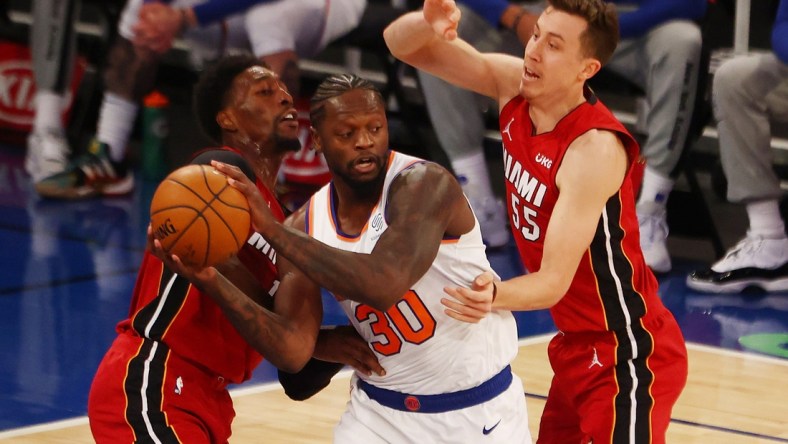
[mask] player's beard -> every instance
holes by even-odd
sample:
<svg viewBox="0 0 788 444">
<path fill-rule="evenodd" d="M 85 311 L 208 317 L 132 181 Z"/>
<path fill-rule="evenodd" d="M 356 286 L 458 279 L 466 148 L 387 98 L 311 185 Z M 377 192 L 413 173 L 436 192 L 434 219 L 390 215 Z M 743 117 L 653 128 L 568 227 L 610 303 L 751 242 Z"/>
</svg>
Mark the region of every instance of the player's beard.
<svg viewBox="0 0 788 444">
<path fill-rule="evenodd" d="M 330 168 L 332 171 L 332 175 L 339 177 L 344 182 L 351 186 L 356 194 L 361 197 L 377 198 L 380 191 L 386 175 L 386 162 L 387 156 L 377 158 L 376 162 L 378 166 L 378 172 L 375 177 L 368 179 L 362 179 L 349 175 L 343 170 Z M 348 165 L 348 169 L 352 168 L 352 165 Z"/>
<path fill-rule="evenodd" d="M 300 140 L 296 136 L 295 138 L 283 137 L 276 132 L 274 135 L 274 141 L 277 148 L 280 152 L 298 152 L 301 148 L 301 144 Z"/>
</svg>

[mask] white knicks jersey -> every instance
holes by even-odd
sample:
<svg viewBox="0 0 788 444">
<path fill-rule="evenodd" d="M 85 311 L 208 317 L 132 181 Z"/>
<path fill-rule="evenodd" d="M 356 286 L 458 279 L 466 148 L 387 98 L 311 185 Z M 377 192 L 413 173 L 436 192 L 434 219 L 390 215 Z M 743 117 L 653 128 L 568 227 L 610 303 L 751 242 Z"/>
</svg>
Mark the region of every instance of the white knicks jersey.
<svg viewBox="0 0 788 444">
<path fill-rule="evenodd" d="M 357 375 L 376 386 L 401 392 L 416 394 L 433 394 L 453 392 L 474 387 L 494 376 L 516 356 L 518 348 L 516 325 L 512 314 L 507 311 L 492 312 L 478 324 L 460 322 L 447 316 L 439 299 L 449 297 L 442 289 L 447 286 L 469 286 L 474 278 L 484 271 L 491 270 L 477 221 L 475 227 L 468 233 L 457 238 L 444 238 L 434 261 L 429 269 L 396 304 L 384 313 L 369 306 L 335 296 L 357 330 L 375 352 L 387 373 L 386 377 Z M 339 230 L 332 199 L 331 182 L 312 196 L 307 211 L 307 228 L 310 235 L 324 243 L 343 250 L 369 254 L 387 228 L 385 213 L 388 191 L 392 182 L 403 170 L 425 160 L 391 151 L 384 186 L 379 200 L 362 232 L 357 236 L 349 236 Z"/>
</svg>

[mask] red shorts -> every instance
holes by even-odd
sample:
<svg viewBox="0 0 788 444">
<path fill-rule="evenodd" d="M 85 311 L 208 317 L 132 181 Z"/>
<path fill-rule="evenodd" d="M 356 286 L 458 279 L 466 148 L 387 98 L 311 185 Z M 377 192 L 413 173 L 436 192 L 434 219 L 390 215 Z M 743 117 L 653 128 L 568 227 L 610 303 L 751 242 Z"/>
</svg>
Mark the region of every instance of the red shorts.
<svg viewBox="0 0 788 444">
<path fill-rule="evenodd" d="M 666 311 L 655 318 L 634 323 L 630 330 L 611 332 L 558 333 L 551 341 L 548 352 L 554 376 L 541 420 L 538 443 L 664 443 L 672 409 L 685 385 L 687 377 L 687 352 L 682 334 L 672 314 Z"/>
<path fill-rule="evenodd" d="M 231 424 L 235 414 L 224 378 L 211 374 L 180 358 L 162 343 L 120 333 L 102 360 L 92 383 L 88 401 L 88 413 L 91 430 L 97 444 L 108 443 L 156 442 L 169 443 L 227 443 L 231 433 Z"/>
</svg>

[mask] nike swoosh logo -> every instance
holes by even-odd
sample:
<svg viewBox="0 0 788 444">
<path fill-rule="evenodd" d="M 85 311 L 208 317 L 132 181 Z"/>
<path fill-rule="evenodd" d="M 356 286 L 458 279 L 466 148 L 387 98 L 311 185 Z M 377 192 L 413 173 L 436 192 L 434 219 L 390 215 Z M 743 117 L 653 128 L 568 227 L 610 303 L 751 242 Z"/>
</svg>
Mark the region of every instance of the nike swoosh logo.
<svg viewBox="0 0 788 444">
<path fill-rule="evenodd" d="M 490 434 L 500 423 L 501 421 L 499 418 L 499 421 L 494 425 L 488 429 L 485 425 L 483 428 L 483 434 L 486 435 Z"/>
</svg>

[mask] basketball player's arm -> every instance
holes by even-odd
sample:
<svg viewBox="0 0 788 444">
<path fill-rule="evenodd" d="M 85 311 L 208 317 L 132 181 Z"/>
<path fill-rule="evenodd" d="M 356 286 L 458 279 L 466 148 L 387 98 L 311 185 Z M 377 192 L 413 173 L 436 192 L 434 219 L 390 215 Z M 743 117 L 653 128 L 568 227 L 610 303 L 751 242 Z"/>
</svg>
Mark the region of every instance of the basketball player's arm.
<svg viewBox="0 0 788 444">
<path fill-rule="evenodd" d="M 416 11 L 405 14 L 394 21 L 384 30 L 384 38 L 392 55 L 406 63 L 462 88 L 471 90 L 497 100 L 502 105 L 518 94 L 523 64 L 522 58 L 496 53 L 481 53 L 465 41 L 457 37 L 456 29 L 460 19 L 460 11 L 452 0 L 425 0 L 423 11 Z"/>
<path fill-rule="evenodd" d="M 278 223 L 272 218 L 256 188 L 237 168 L 215 162 L 213 166 L 230 177 L 230 184 L 244 193 L 249 201 L 254 226 L 275 248 L 280 256 L 284 255 L 320 286 L 346 298 L 363 303 L 384 311 L 400 300 L 416 281 L 428 270 L 435 258 L 444 234 L 460 236 L 474 227 L 473 215 L 456 179 L 445 168 L 433 163 L 419 163 L 402 172 L 390 187 L 387 211 L 388 227 L 369 254 L 353 253 L 328 246 L 301 232 Z"/>
<path fill-rule="evenodd" d="M 381 375 L 385 374 L 376 357 L 367 343 L 352 326 L 321 327 L 317 338 L 313 356 L 301 370 L 297 372 L 278 371 L 278 379 L 288 397 L 299 401 L 308 399 L 329 385 L 331 378 L 347 364 L 360 372 L 370 376 L 373 371 Z M 288 217 L 288 225 L 296 229 L 305 230 L 305 206 Z"/>
<path fill-rule="evenodd" d="M 591 130 L 578 138 L 571 144 L 557 173 L 556 182 L 560 193 L 546 231 L 543 258 L 538 271 L 501 282 L 497 282 L 496 297 L 492 305 L 492 282 L 473 290 L 462 288 L 447 289 L 447 293 L 457 301 L 447 300 L 443 303 L 450 309 L 446 312 L 457 319 L 473 322 L 471 318 L 478 320 L 479 313 L 493 309 L 518 310 L 533 310 L 549 308 L 559 302 L 569 288 L 583 255 L 589 247 L 597 229 L 605 204 L 620 188 L 625 175 L 628 161 L 623 145 L 615 135 L 608 131 Z"/>
<path fill-rule="evenodd" d="M 278 370 L 278 378 L 286 393 L 293 400 L 304 400 L 310 398 L 330 384 L 331 378 L 348 364 L 358 371 L 369 376 L 374 372 L 381 376 L 385 376 L 385 371 L 380 364 L 368 344 L 358 333 L 353 326 L 345 325 L 341 326 L 328 326 L 321 328 L 315 348 L 315 354 L 305 366 L 297 374 Z"/>
<path fill-rule="evenodd" d="M 168 268 L 186 278 L 220 306 L 224 314 L 242 337 L 254 348 L 276 367 L 291 372 L 297 372 L 307 363 L 313 353 L 318 332 L 322 319 L 322 301 L 319 288 L 288 261 L 280 256 L 276 262 L 280 273 L 280 283 L 273 301 L 273 310 L 264 307 L 242 290 L 227 276 L 218 271 L 216 266 L 199 269 L 183 264 L 177 256 L 166 254 L 162 248 L 159 240 L 153 238 L 151 230 L 149 226 L 148 239 L 150 251 L 162 260 Z"/>
</svg>

